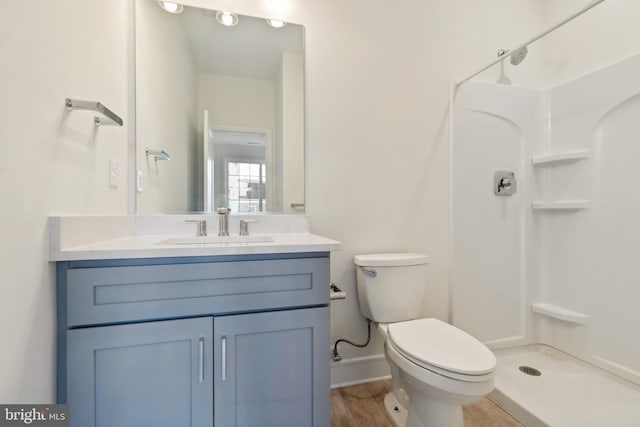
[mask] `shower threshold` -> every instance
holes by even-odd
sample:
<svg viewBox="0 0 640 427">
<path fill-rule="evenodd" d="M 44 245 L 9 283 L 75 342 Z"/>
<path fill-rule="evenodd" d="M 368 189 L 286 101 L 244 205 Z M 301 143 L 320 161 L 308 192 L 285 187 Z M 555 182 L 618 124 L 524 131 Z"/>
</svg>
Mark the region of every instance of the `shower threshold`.
<svg viewBox="0 0 640 427">
<path fill-rule="evenodd" d="M 640 427 L 640 387 L 572 357 L 551 347 L 540 345 L 525 346 L 494 350 L 497 360 L 495 387 L 489 398 L 508 412 L 527 427 L 601 427 L 605 426 L 626 427 Z"/>
</svg>

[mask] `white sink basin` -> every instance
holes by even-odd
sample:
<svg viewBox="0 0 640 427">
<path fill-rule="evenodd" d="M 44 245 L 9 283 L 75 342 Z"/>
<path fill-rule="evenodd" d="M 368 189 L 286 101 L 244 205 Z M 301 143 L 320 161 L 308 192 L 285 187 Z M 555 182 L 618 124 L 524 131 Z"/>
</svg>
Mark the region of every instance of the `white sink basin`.
<svg viewBox="0 0 640 427">
<path fill-rule="evenodd" d="M 169 238 L 169 239 L 158 242 L 158 244 L 181 245 L 196 244 L 228 244 L 251 243 L 261 243 L 272 242 L 275 240 L 271 237 L 266 235 L 256 235 L 242 236 L 236 235 L 234 236 L 190 236 Z"/>
</svg>

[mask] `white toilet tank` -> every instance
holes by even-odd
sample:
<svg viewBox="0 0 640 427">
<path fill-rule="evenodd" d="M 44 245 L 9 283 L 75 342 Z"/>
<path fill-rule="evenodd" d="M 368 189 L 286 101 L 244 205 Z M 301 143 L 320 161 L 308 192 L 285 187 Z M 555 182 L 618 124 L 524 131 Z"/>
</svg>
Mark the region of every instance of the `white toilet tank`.
<svg viewBox="0 0 640 427">
<path fill-rule="evenodd" d="M 358 255 L 354 257 L 357 273 L 357 288 L 360 311 L 367 318 L 375 322 L 388 323 L 410 320 L 417 318 L 421 309 L 426 288 L 426 276 L 428 257 L 424 255 L 411 253 L 391 253 L 387 254 L 380 254 Z"/>
</svg>

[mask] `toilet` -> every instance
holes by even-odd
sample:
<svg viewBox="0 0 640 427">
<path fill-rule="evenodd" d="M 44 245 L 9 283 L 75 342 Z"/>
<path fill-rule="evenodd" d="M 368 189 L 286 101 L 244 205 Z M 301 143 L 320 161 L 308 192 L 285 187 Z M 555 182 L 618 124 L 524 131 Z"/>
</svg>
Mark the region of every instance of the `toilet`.
<svg viewBox="0 0 640 427">
<path fill-rule="evenodd" d="M 494 355 L 484 344 L 465 332 L 435 318 L 418 319 L 426 289 L 426 271 L 429 257 L 419 254 L 403 253 L 358 255 L 354 257 L 357 273 L 357 289 L 360 311 L 364 316 L 377 324 L 377 328 L 385 340 L 385 356 L 390 366 L 394 390 L 385 397 L 385 407 L 397 427 L 463 427 L 462 405 L 481 399 L 493 389 L 496 360 Z"/>
</svg>

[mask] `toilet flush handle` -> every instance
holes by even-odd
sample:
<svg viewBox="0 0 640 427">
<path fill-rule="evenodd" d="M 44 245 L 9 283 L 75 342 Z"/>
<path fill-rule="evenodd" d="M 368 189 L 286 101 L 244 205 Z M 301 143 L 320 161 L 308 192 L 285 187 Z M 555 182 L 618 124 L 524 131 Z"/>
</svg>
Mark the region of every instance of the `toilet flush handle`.
<svg viewBox="0 0 640 427">
<path fill-rule="evenodd" d="M 369 276 L 375 278 L 377 275 L 377 273 L 375 269 L 368 269 L 364 267 L 360 267 L 363 272 L 364 273 Z"/>
</svg>

